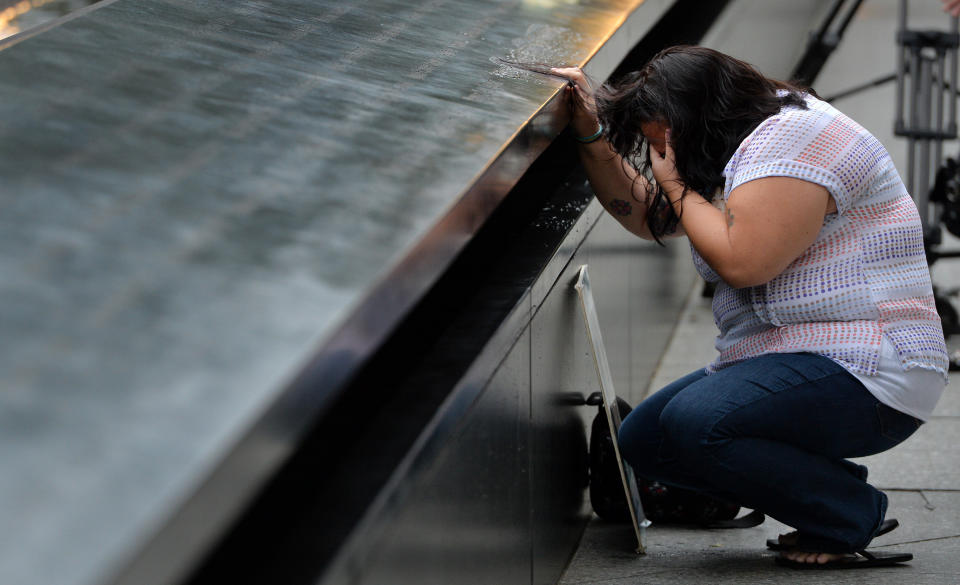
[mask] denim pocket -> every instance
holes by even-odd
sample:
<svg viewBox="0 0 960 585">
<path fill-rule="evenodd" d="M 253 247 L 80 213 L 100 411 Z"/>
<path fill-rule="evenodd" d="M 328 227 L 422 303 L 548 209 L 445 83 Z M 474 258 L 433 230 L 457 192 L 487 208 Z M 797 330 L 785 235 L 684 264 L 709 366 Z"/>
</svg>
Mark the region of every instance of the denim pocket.
<svg viewBox="0 0 960 585">
<path fill-rule="evenodd" d="M 903 441 L 913 434 L 919 427 L 922 423 L 919 419 L 890 407 L 879 402 L 876 406 L 880 429 L 883 436 L 898 443 Z"/>
</svg>

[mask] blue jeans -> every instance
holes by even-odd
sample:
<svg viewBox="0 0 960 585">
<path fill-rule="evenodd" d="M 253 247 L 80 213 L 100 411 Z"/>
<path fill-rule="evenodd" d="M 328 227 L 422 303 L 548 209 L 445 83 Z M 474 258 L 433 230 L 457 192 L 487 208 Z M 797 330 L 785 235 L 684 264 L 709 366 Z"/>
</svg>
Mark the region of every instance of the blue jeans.
<svg viewBox="0 0 960 585">
<path fill-rule="evenodd" d="M 866 482 L 867 469 L 845 459 L 879 453 L 899 443 L 916 431 L 922 421 L 881 404 L 857 379 L 833 361 L 820 355 L 802 353 L 761 355 L 708 375 L 702 370 L 684 376 L 645 400 L 624 420 L 618 436 L 623 456 L 639 476 L 667 484 L 692 489 L 761 511 L 798 530 L 801 546 L 809 550 L 840 553 L 861 550 L 870 542 L 884 518 L 888 501 L 884 494 Z"/>
</svg>

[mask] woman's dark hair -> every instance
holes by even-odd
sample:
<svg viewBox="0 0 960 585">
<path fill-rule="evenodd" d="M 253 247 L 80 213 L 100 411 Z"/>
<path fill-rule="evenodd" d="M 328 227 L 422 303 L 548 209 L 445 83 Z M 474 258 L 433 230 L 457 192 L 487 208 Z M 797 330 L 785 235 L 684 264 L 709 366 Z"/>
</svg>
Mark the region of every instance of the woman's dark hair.
<svg viewBox="0 0 960 585">
<path fill-rule="evenodd" d="M 613 149 L 641 174 L 651 179 L 649 149 L 641 132 L 641 124 L 658 121 L 671 129 L 671 145 L 675 154 L 677 171 L 685 185 L 683 196 L 691 189 L 709 200 L 723 184 L 723 169 L 742 141 L 764 120 L 788 105 L 805 108 L 805 91 L 795 86 L 767 78 L 749 64 L 714 50 L 693 46 L 674 46 L 659 52 L 639 71 L 630 74 L 618 82 L 600 87 L 596 94 L 597 114 Z M 648 196 L 652 198 L 646 222 L 656 240 L 674 229 L 678 220 L 661 189 L 651 186 Z"/>
</svg>

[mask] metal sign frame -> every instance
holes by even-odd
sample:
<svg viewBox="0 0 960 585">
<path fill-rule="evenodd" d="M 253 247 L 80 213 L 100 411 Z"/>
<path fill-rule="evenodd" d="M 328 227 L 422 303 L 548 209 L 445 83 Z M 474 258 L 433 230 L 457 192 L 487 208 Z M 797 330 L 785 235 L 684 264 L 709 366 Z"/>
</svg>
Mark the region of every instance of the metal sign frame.
<svg viewBox="0 0 960 585">
<path fill-rule="evenodd" d="M 585 322 L 587 335 L 590 343 L 599 380 L 604 409 L 606 413 L 616 457 L 637 542 L 637 554 L 645 554 L 645 529 L 652 523 L 645 518 L 633 470 L 622 458 L 617 438 L 621 422 L 612 377 L 603 342 L 595 305 L 591 291 L 587 265 L 582 265 L 579 270 L 578 278 L 574 287 L 578 292 Z"/>
</svg>

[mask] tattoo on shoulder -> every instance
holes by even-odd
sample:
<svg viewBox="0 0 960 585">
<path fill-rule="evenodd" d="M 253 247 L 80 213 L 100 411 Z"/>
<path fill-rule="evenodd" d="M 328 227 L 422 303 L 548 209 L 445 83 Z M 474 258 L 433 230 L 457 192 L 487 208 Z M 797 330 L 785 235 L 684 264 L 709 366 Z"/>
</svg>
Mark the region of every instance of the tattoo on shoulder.
<svg viewBox="0 0 960 585">
<path fill-rule="evenodd" d="M 622 216 L 629 216 L 632 212 L 632 205 L 628 201 L 620 199 L 613 199 L 610 203 L 610 207 L 612 212 L 617 215 Z"/>
<path fill-rule="evenodd" d="M 729 228 L 733 226 L 734 222 L 734 215 L 732 211 L 729 207 L 725 209 L 725 210 L 727 218 L 726 222 L 728 227 Z"/>
</svg>

